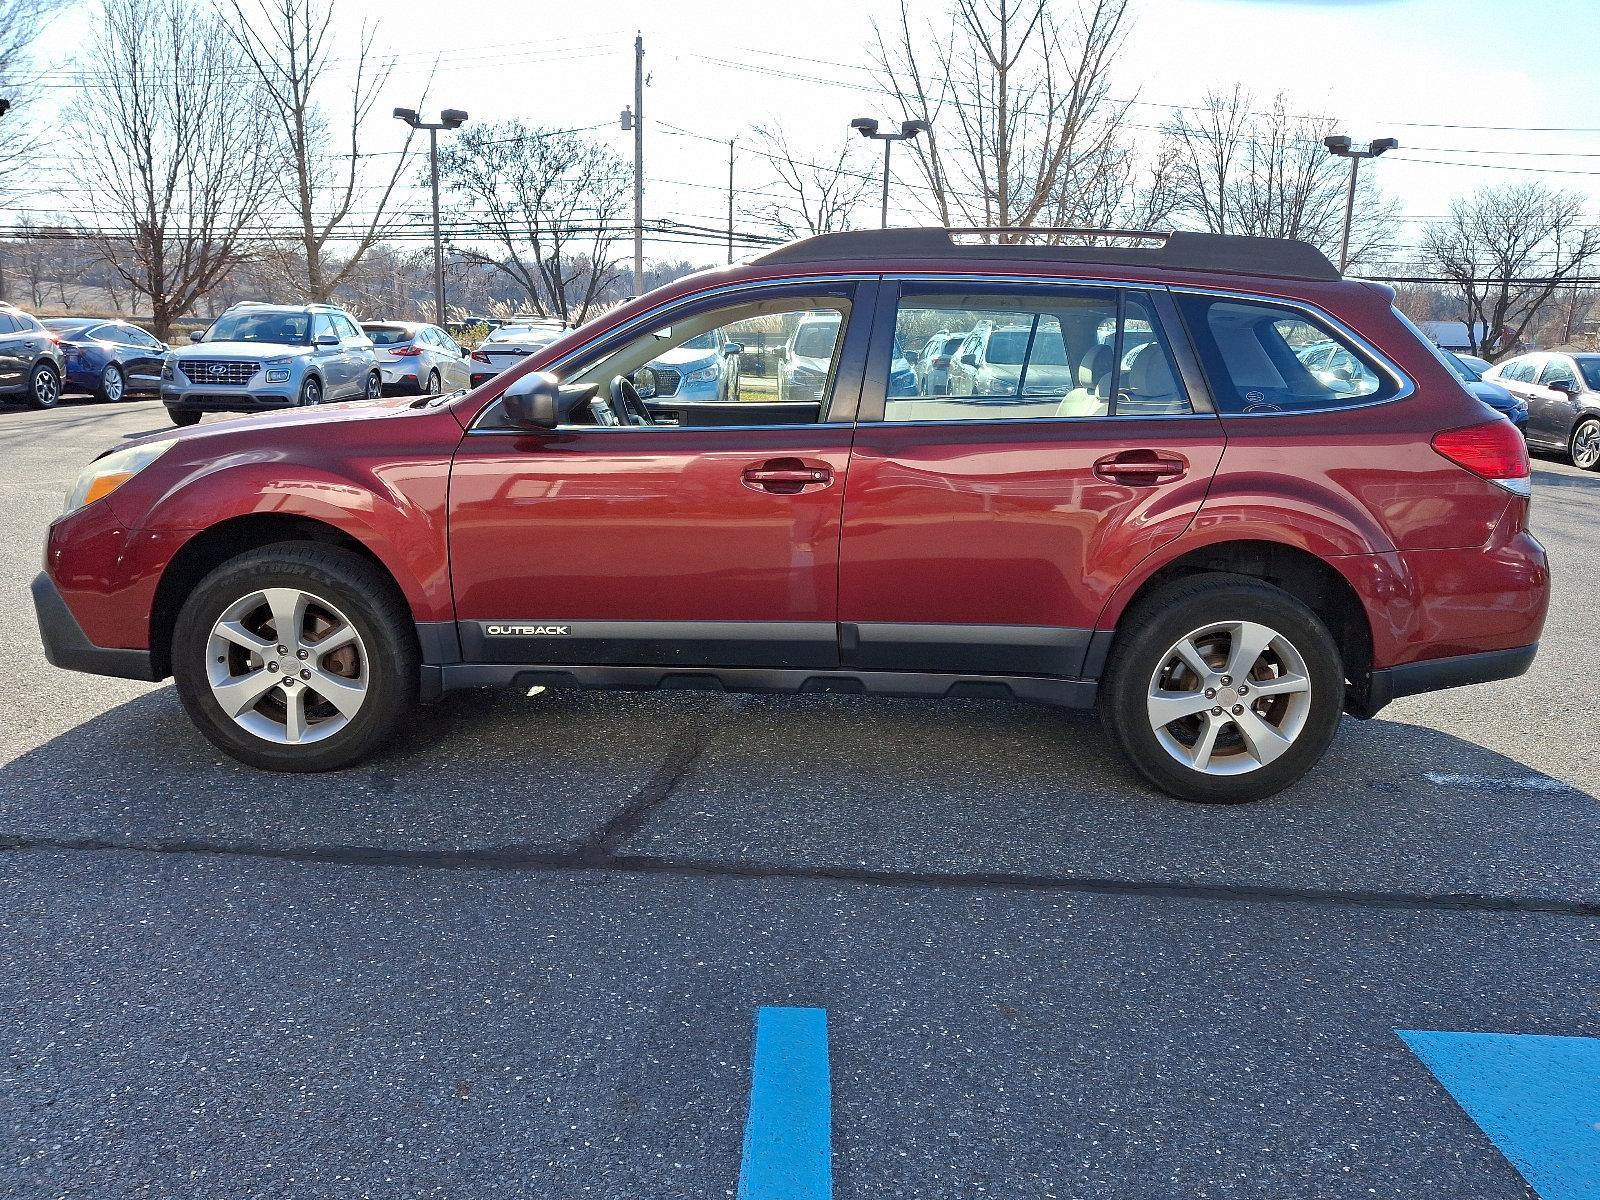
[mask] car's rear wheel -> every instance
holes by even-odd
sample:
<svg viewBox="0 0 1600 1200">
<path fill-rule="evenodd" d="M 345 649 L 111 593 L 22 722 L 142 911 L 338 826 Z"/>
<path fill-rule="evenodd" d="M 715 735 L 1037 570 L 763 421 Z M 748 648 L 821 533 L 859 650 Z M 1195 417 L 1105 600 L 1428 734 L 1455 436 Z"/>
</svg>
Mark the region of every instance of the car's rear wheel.
<svg viewBox="0 0 1600 1200">
<path fill-rule="evenodd" d="M 102 373 L 98 389 L 99 399 L 109 402 L 119 402 L 126 397 L 126 379 L 120 367 L 114 363 L 108 363 Z"/>
<path fill-rule="evenodd" d="M 1336 732 L 1343 706 L 1344 678 L 1338 647 L 1312 610 L 1282 590 L 1247 577 L 1218 574 L 1178 581 L 1160 588 L 1125 614 L 1107 665 L 1100 696 L 1101 718 L 1134 767 L 1158 788 L 1177 798 L 1206 803 L 1243 803 L 1271 796 L 1296 782 L 1319 761 Z"/>
<path fill-rule="evenodd" d="M 173 634 L 173 671 L 183 705 L 203 734 L 230 756 L 257 768 L 298 772 L 333 770 L 353 765 L 385 743 L 417 698 L 419 656 L 410 611 L 390 580 L 370 562 L 341 548 L 303 543 L 282 543 L 255 550 L 220 566 L 200 583 L 180 612 Z"/>
<path fill-rule="evenodd" d="M 1589 418 L 1580 422 L 1573 432 L 1569 448 L 1570 456 L 1575 465 L 1586 470 L 1600 470 L 1600 420 Z"/>
<path fill-rule="evenodd" d="M 436 370 L 429 372 L 426 395 L 435 396 L 440 395 L 442 391 L 440 373 Z"/>
<path fill-rule="evenodd" d="M 198 411 L 179 409 L 168 406 L 167 411 L 170 419 L 175 426 L 181 427 L 194 425 L 200 421 L 202 414 Z"/>
<path fill-rule="evenodd" d="M 27 395 L 30 405 L 37 409 L 51 409 L 59 404 L 61 396 L 61 379 L 54 367 L 47 363 L 38 363 L 30 374 Z"/>
<path fill-rule="evenodd" d="M 322 402 L 322 383 L 316 376 L 307 376 L 301 387 L 299 397 L 299 405 L 303 407 L 318 405 Z"/>
</svg>

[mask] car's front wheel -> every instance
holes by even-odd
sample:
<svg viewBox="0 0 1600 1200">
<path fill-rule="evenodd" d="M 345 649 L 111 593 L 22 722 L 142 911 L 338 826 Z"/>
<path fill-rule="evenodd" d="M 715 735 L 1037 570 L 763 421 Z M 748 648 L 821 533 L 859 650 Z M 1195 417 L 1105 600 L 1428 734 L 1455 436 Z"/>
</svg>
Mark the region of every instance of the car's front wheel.
<svg viewBox="0 0 1600 1200">
<path fill-rule="evenodd" d="M 1573 432 L 1569 448 L 1570 456 L 1574 464 L 1584 470 L 1600 470 L 1600 419 L 1589 418 L 1580 422 Z"/>
<path fill-rule="evenodd" d="M 179 409 L 168 406 L 167 410 L 169 417 L 173 424 L 180 427 L 192 426 L 200 421 L 202 414 L 198 411 Z"/>
<path fill-rule="evenodd" d="M 368 374 L 366 381 L 365 395 L 368 400 L 374 400 L 381 397 L 383 389 L 381 374 L 375 370 Z"/>
<path fill-rule="evenodd" d="M 321 381 L 315 376 L 307 376 L 301 387 L 299 397 L 299 406 L 306 407 L 321 404 L 323 394 Z"/>
<path fill-rule="evenodd" d="M 390 579 L 371 563 L 341 548 L 307 543 L 279 543 L 247 553 L 218 567 L 199 584 L 179 613 L 172 640 L 173 671 L 182 704 L 203 734 L 227 754 L 249 765 L 268 770 L 306 772 L 339 769 L 355 764 L 385 743 L 418 696 L 419 655 L 410 611 Z"/>
<path fill-rule="evenodd" d="M 1266 798 L 1293 784 L 1319 761 L 1335 734 L 1343 708 L 1344 674 L 1338 649 L 1326 627 L 1308 607 L 1281 589 L 1247 577 L 1217 574 L 1177 581 L 1162 587 L 1124 614 L 1109 660 L 1100 696 L 1101 718 L 1134 767 L 1158 788 L 1180 799 L 1212 803 L 1240 803 Z"/>
</svg>

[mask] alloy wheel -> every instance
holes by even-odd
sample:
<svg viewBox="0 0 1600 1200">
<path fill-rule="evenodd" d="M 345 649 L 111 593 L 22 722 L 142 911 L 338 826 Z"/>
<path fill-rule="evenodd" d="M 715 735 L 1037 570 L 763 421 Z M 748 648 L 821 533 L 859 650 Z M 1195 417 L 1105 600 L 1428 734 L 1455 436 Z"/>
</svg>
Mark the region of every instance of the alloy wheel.
<svg viewBox="0 0 1600 1200">
<path fill-rule="evenodd" d="M 250 734 L 276 744 L 295 745 L 316 742 L 335 735 L 355 718 L 368 694 L 369 676 L 366 648 L 356 628 L 336 607 L 308 592 L 290 587 L 274 587 L 252 592 L 229 606 L 215 622 L 207 644 L 207 674 L 212 696 L 228 717 Z"/>
<path fill-rule="evenodd" d="M 367 400 L 380 398 L 382 390 L 382 381 L 379 373 L 373 372 L 367 378 L 365 393 Z"/>
<path fill-rule="evenodd" d="M 1600 422 L 1588 420 L 1580 425 L 1574 434 L 1571 450 L 1571 456 L 1575 465 L 1585 469 L 1593 469 L 1600 461 Z"/>
<path fill-rule="evenodd" d="M 1239 775 L 1262 768 L 1282 756 L 1305 728 L 1311 705 L 1311 683 L 1304 657 L 1286 637 L 1264 624 L 1246 621 L 1225 621 L 1203 626 L 1180 639 L 1161 657 L 1148 687 L 1147 710 L 1151 726 L 1164 750 L 1182 765 L 1208 775 Z"/>
<path fill-rule="evenodd" d="M 59 382 L 53 370 L 44 368 L 37 371 L 34 378 L 34 399 L 40 407 L 52 407 L 59 397 Z"/>
<path fill-rule="evenodd" d="M 101 391 L 105 399 L 112 402 L 117 402 L 123 399 L 125 388 L 125 382 L 121 372 L 118 367 L 113 364 L 107 366 L 102 375 Z"/>
</svg>

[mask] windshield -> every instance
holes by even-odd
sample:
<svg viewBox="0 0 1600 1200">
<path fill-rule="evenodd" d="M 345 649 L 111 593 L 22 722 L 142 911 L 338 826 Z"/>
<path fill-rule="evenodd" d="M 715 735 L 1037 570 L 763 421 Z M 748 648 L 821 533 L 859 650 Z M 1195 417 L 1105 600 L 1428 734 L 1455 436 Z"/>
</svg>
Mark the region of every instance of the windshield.
<svg viewBox="0 0 1600 1200">
<path fill-rule="evenodd" d="M 385 326 L 367 325 L 362 327 L 364 333 L 378 346 L 397 345 L 411 341 L 415 335 L 405 328 L 396 326 Z"/>
<path fill-rule="evenodd" d="M 713 350 L 717 348 L 716 331 L 708 331 L 697 336 L 682 344 L 681 349 Z"/>
<path fill-rule="evenodd" d="M 811 358 L 827 358 L 831 356 L 839 327 L 838 323 L 833 321 L 820 321 L 803 324 L 796 332 L 792 351 L 797 356 Z"/>
<path fill-rule="evenodd" d="M 202 340 L 206 342 L 246 342 L 303 345 L 311 344 L 309 314 L 302 312 L 240 312 L 224 314 L 207 331 Z"/>
</svg>

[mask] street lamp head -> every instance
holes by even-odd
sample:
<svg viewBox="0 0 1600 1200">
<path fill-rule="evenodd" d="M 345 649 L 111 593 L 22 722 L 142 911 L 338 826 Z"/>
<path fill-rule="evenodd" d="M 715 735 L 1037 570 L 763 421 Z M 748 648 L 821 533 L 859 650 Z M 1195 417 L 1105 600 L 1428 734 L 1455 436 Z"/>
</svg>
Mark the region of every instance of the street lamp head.
<svg viewBox="0 0 1600 1200">
<path fill-rule="evenodd" d="M 1391 137 L 1374 140 L 1369 145 L 1368 150 L 1369 156 L 1376 157 L 1389 150 L 1398 148 L 1399 144 L 1397 139 Z"/>
<path fill-rule="evenodd" d="M 1342 156 L 1349 154 L 1352 144 L 1349 136 L 1337 135 L 1324 137 L 1324 145 L 1331 154 Z"/>
<path fill-rule="evenodd" d="M 875 137 L 880 123 L 874 118 L 861 117 L 851 121 L 851 127 L 859 132 L 861 136 L 868 138 Z"/>
<path fill-rule="evenodd" d="M 901 122 L 901 136 L 906 139 L 912 139 L 922 132 L 931 133 L 932 128 L 931 123 L 925 120 L 906 120 Z"/>
<path fill-rule="evenodd" d="M 414 127 L 417 125 L 419 119 L 416 111 L 408 108 L 396 107 L 393 111 L 394 118 L 401 120 Z"/>
<path fill-rule="evenodd" d="M 468 115 L 467 111 L 456 109 L 444 109 L 441 114 L 441 119 L 445 129 L 453 130 L 458 128 L 467 121 Z"/>
</svg>

